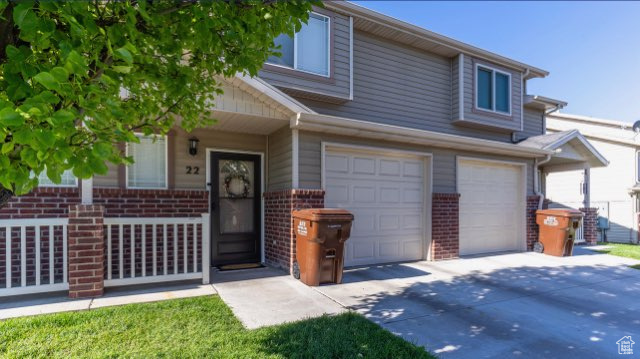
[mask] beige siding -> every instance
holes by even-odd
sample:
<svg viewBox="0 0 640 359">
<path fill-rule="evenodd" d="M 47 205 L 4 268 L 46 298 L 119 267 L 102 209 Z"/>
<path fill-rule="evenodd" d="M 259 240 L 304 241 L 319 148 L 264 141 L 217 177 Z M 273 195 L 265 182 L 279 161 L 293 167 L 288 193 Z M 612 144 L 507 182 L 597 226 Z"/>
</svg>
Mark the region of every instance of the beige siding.
<svg viewBox="0 0 640 359">
<path fill-rule="evenodd" d="M 268 136 L 268 161 L 267 184 L 267 191 L 273 191 L 292 188 L 292 132 L 289 127 L 285 127 Z"/>
<path fill-rule="evenodd" d="M 464 106 L 465 112 L 464 116 L 465 120 L 469 120 L 488 125 L 519 131 L 521 122 L 522 101 L 521 94 L 521 73 L 517 72 L 489 63 L 483 61 L 479 61 L 468 56 L 465 56 L 464 67 Z M 484 65 L 511 74 L 511 116 L 505 117 L 475 109 L 475 64 Z"/>
<path fill-rule="evenodd" d="M 175 177 L 175 189 L 206 189 L 206 173 L 208 165 L 206 162 L 206 148 L 219 150 L 259 152 L 266 153 L 266 136 L 225 132 L 217 131 L 213 129 L 199 129 L 195 130 L 191 133 L 187 133 L 181 129 L 175 129 L 175 135 L 169 140 L 173 142 L 174 153 L 168 155 L 173 158 L 174 164 L 173 169 Z M 198 152 L 196 156 L 191 156 L 188 152 L 188 139 L 193 136 L 199 139 Z M 199 174 L 187 174 L 186 166 L 199 167 Z"/>
<path fill-rule="evenodd" d="M 265 69 L 259 72 L 259 76 L 275 86 L 287 89 L 292 89 L 329 96 L 341 97 L 345 99 L 349 98 L 350 82 L 349 45 L 350 36 L 349 33 L 349 17 L 341 14 L 333 13 L 325 10 L 321 13 L 328 13 L 332 14 L 333 25 L 331 29 L 331 35 L 333 39 L 333 52 L 332 56 L 333 60 L 330 65 L 333 70 L 333 77 L 332 81 L 326 81 L 322 80 L 316 81 L 302 74 L 297 77 L 295 71 L 290 74 L 285 74 Z"/>
<path fill-rule="evenodd" d="M 463 156 L 487 159 L 527 163 L 527 194 L 533 194 L 533 161 L 509 157 L 459 151 L 392 142 L 386 142 L 352 137 L 332 135 L 308 132 L 300 132 L 299 142 L 300 150 L 300 188 L 321 188 L 321 142 L 327 142 L 402 150 L 406 150 L 429 153 L 433 154 L 433 193 L 456 193 L 456 156 Z"/>
<path fill-rule="evenodd" d="M 452 120 L 452 63 L 456 60 L 395 43 L 361 31 L 354 31 L 354 100 L 341 104 L 333 104 L 301 99 L 301 101 L 319 113 L 381 123 L 501 141 L 510 141 L 509 133 L 498 133 L 482 129 L 476 129 L 455 125 Z"/>
<path fill-rule="evenodd" d="M 174 189 L 206 189 L 206 173 L 208 164 L 206 162 L 206 148 L 216 149 L 258 152 L 266 153 L 266 136 L 234 133 L 217 131 L 213 129 L 198 129 L 189 134 L 178 128 L 169 137 L 169 149 L 173 148 L 173 152 L 168 153 L 169 161 L 173 161 L 173 167 L 169 168 L 170 172 L 169 177 L 174 176 Z M 94 180 L 94 187 L 118 187 L 118 171 L 116 166 L 111 165 L 107 176 L 97 176 Z M 188 139 L 193 136 L 199 138 L 198 152 L 196 156 L 191 156 L 188 152 Z M 192 166 L 192 174 L 187 174 L 186 167 Z M 193 174 L 195 166 L 199 168 L 198 174 Z"/>
<path fill-rule="evenodd" d="M 281 112 L 273 106 L 261 101 L 253 95 L 244 90 L 223 81 L 222 86 L 223 94 L 216 96 L 213 102 L 216 110 L 250 115 L 255 116 L 274 118 L 286 118 L 286 115 Z"/>
</svg>

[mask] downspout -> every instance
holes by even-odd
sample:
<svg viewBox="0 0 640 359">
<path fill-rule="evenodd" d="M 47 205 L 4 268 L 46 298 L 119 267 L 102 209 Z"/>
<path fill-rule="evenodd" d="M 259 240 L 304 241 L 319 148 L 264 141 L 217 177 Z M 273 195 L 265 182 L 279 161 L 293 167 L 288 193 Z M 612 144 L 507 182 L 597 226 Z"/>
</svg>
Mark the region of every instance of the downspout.
<svg viewBox="0 0 640 359">
<path fill-rule="evenodd" d="M 539 198 L 538 209 L 541 210 L 544 202 L 545 196 L 539 188 L 539 184 L 540 180 L 539 175 L 539 166 L 548 163 L 551 159 L 552 155 L 547 155 L 544 160 L 540 161 L 537 159 L 535 159 L 534 166 L 534 192 Z M 547 115 L 553 112 L 557 111 L 563 107 L 558 104 L 551 109 L 544 112 L 545 120 Z M 546 133 L 546 127 L 544 130 Z"/>
<path fill-rule="evenodd" d="M 552 156 L 553 155 L 547 155 L 544 160 L 540 161 L 536 158 L 534 162 L 534 192 L 539 198 L 538 209 L 540 210 L 542 209 L 545 197 L 544 193 L 539 189 L 539 184 L 540 180 L 539 175 L 539 166 L 544 164 L 550 161 Z"/>
</svg>

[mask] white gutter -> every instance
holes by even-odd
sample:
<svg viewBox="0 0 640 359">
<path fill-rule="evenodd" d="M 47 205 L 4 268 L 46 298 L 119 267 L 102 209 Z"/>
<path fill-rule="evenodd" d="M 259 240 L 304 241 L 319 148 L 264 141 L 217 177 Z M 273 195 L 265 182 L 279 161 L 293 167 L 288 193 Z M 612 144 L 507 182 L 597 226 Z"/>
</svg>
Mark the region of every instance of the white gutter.
<svg viewBox="0 0 640 359">
<path fill-rule="evenodd" d="M 420 145 L 497 154 L 516 157 L 537 158 L 553 154 L 553 151 L 516 145 L 510 143 L 506 143 L 424 130 L 415 129 L 333 116 L 317 114 L 302 113 L 291 118 L 290 128 L 325 133 L 391 141 L 403 143 L 411 143 Z"/>
</svg>

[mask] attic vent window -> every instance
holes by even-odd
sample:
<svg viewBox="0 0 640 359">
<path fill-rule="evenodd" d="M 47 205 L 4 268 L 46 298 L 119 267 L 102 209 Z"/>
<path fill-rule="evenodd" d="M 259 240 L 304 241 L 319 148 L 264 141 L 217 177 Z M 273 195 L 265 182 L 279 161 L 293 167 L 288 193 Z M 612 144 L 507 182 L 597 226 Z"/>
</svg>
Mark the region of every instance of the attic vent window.
<svg viewBox="0 0 640 359">
<path fill-rule="evenodd" d="M 329 49 L 330 37 L 330 18 L 316 13 L 311 13 L 307 24 L 303 25 L 301 30 L 295 34 L 293 38 L 286 34 L 282 34 L 274 39 L 274 45 L 281 47 L 275 50 L 281 53 L 281 57 L 273 55 L 268 58 L 267 63 L 272 65 L 285 67 L 300 71 L 314 74 L 329 77 L 329 61 L 330 53 Z"/>
<path fill-rule="evenodd" d="M 475 86 L 476 100 L 476 109 L 511 115 L 511 74 L 481 65 L 476 65 L 475 69 L 476 73 L 475 75 L 476 82 Z"/>
</svg>

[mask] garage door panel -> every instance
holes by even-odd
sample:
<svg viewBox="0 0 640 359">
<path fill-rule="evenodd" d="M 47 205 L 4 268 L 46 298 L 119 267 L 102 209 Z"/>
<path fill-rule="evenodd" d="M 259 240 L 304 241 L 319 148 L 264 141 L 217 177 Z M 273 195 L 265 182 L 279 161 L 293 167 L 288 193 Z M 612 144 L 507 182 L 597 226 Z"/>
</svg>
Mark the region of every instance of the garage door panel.
<svg viewBox="0 0 640 359">
<path fill-rule="evenodd" d="M 521 166 L 478 161 L 460 161 L 458 168 L 458 180 L 460 196 L 460 254 L 464 255 L 491 252 L 522 249 L 524 239 L 521 233 L 520 215 L 524 216 L 523 210 L 524 176 Z"/>
<path fill-rule="evenodd" d="M 346 245 L 345 261 L 347 265 L 359 265 L 422 259 L 423 250 L 424 206 L 424 165 L 422 160 L 417 157 L 401 157 L 374 153 L 370 154 L 358 152 L 327 150 L 325 178 L 326 198 L 325 202 L 328 207 L 338 207 L 345 208 L 353 212 L 355 217 L 350 238 Z"/>
</svg>

